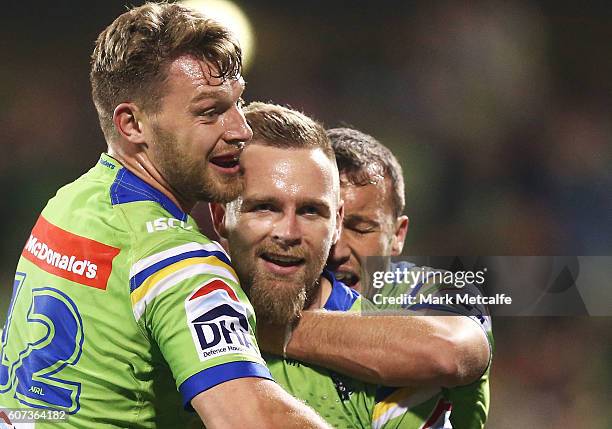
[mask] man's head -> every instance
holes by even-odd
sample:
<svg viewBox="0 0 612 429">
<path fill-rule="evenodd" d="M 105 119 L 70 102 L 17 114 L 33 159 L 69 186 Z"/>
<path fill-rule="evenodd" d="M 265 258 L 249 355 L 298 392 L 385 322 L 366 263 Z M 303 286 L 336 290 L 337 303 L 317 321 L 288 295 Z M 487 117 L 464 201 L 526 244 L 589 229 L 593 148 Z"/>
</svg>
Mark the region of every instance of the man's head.
<svg viewBox="0 0 612 429">
<path fill-rule="evenodd" d="M 322 126 L 301 113 L 279 106 L 261 103 L 253 103 L 244 110 L 254 134 L 252 141 L 247 145 L 241 158 L 244 169 L 244 191 L 240 197 L 225 206 L 218 204 L 211 205 L 215 229 L 228 245 L 233 264 L 259 318 L 275 323 L 287 323 L 299 315 L 306 302 L 312 298 L 331 246 L 338 239 L 342 213 L 340 204 L 338 173 L 332 148 Z"/>
<path fill-rule="evenodd" d="M 148 3 L 123 13 L 99 35 L 92 57 L 91 73 L 92 95 L 111 154 L 118 154 L 122 159 L 134 160 L 152 176 L 168 186 L 179 199 L 191 203 L 198 199 L 227 201 L 236 197 L 241 189 L 238 164 L 241 144 L 252 136 L 239 106 L 244 83 L 241 77 L 241 52 L 237 43 L 226 28 L 196 12 L 180 5 Z"/>
<path fill-rule="evenodd" d="M 360 290 L 363 271 L 364 258 L 368 256 L 388 256 L 401 254 L 408 226 L 408 218 L 402 215 L 405 204 L 403 175 L 401 167 L 390 150 L 372 137 L 354 129 L 344 128 L 336 128 L 327 131 L 335 153 L 340 173 L 342 199 L 344 203 L 344 218 L 341 238 L 333 248 L 329 261 L 330 266 L 346 284 Z"/>
</svg>

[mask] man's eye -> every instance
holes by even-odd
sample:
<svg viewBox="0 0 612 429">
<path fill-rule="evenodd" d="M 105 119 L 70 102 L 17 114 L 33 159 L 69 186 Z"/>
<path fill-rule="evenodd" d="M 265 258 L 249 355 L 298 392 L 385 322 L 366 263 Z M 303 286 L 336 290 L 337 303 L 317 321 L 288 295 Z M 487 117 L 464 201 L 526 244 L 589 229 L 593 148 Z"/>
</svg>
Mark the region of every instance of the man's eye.
<svg viewBox="0 0 612 429">
<path fill-rule="evenodd" d="M 363 235 L 375 232 L 379 231 L 378 230 L 375 226 L 369 225 L 346 225 L 345 223 L 344 227 L 347 229 Z"/>
<path fill-rule="evenodd" d="M 202 116 L 208 118 L 214 118 L 218 116 L 219 114 L 217 110 L 215 109 L 209 109 L 199 113 L 199 116 Z"/>
<path fill-rule="evenodd" d="M 270 204 L 266 204 L 258 204 L 254 206 L 251 210 L 257 212 L 273 211 L 274 209 L 274 207 Z"/>
<path fill-rule="evenodd" d="M 307 206 L 300 209 L 300 213 L 306 215 L 319 215 L 320 213 L 319 209 L 317 207 L 311 206 Z"/>
</svg>

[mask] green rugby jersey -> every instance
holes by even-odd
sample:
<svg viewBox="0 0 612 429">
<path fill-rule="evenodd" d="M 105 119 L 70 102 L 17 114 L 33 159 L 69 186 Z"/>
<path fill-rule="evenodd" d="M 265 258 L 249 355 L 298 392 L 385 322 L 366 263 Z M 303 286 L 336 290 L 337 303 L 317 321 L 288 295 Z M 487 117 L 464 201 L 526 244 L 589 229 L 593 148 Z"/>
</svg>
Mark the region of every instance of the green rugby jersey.
<svg viewBox="0 0 612 429">
<path fill-rule="evenodd" d="M 469 385 L 451 388 L 420 389 L 416 391 L 410 388 L 380 388 L 377 393 L 377 400 L 373 428 L 380 428 L 390 420 L 401 421 L 401 427 L 392 424 L 386 428 L 431 428 L 480 429 L 485 426 L 489 407 L 489 368 L 480 379 Z M 404 261 L 391 264 L 389 271 L 411 271 L 420 276 L 413 276 L 417 281 L 410 281 L 411 276 L 403 276 L 408 281 L 387 283 L 381 288 L 367 290 L 366 295 L 375 302 L 375 312 L 380 310 L 433 311 L 438 315 L 453 314 L 468 316 L 482 328 L 487 337 L 491 351 L 493 351 L 493 338 L 491 326 L 491 319 L 485 307 L 481 306 L 446 305 L 434 303 L 421 303 L 420 296 L 452 296 L 458 293 L 479 294 L 478 290 L 470 285 L 462 289 L 437 282 L 434 273 L 441 271 L 426 267 L 419 267 Z M 380 299 L 383 297 L 401 298 L 395 303 Z M 406 296 L 414 297 L 414 304 L 407 303 Z M 397 420 L 397 416 L 401 416 L 401 420 Z"/>
<path fill-rule="evenodd" d="M 0 408 L 28 408 L 62 410 L 69 415 L 68 422 L 38 422 L 35 427 L 128 427 L 132 428 L 181 427 L 175 405 L 172 400 L 189 409 L 192 397 L 211 387 L 229 380 L 244 377 L 271 378 L 258 349 L 254 333 L 255 316 L 226 254 L 219 245 L 200 234 L 194 221 L 162 193 L 141 180 L 105 153 L 95 167 L 74 182 L 60 189 L 44 209 L 27 241 L 18 264 L 8 318 L 1 337 L 0 364 Z M 168 403 L 168 390 L 174 390 L 173 399 Z"/>
<path fill-rule="evenodd" d="M 318 412 L 329 423 L 337 429 L 357 429 L 362 428 L 399 429 L 432 428 L 443 427 L 432 425 L 448 419 L 449 404 L 439 393 L 441 389 L 386 388 L 360 381 L 319 366 L 309 364 L 295 360 L 264 354 L 270 370 L 276 381 L 294 396 L 304 401 Z M 322 273 L 332 283 L 332 291 L 324 307 L 327 311 L 373 311 L 377 308 L 366 299 L 340 282 L 329 272 Z"/>
<path fill-rule="evenodd" d="M 284 359 L 280 357 L 264 353 L 264 357 L 274 378 L 281 386 L 295 397 L 304 401 L 318 412 L 332 427 L 345 429 L 352 428 L 370 428 L 376 390 L 376 386 L 337 373 L 329 369 L 288 358 Z M 323 272 L 332 285 L 332 291 L 324 307 L 328 311 L 361 311 L 362 300 L 358 293 L 348 288 L 338 281 L 328 272 Z"/>
<path fill-rule="evenodd" d="M 274 378 L 281 386 L 295 397 L 304 401 L 321 415 L 333 427 L 341 429 L 350 429 L 370 428 L 376 390 L 376 386 L 357 380 L 322 367 L 287 358 L 270 355 L 264 353 L 264 357 Z M 332 291 L 324 307 L 328 311 L 361 311 L 363 302 L 360 295 L 336 280 L 330 272 L 323 272 L 332 285 Z"/>
</svg>

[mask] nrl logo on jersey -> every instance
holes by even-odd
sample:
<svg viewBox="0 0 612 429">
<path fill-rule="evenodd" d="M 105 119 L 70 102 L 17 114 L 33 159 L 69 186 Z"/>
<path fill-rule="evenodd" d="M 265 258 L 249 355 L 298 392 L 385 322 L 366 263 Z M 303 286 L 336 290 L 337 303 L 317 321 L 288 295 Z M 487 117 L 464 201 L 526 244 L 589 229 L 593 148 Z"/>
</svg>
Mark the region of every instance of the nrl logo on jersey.
<svg viewBox="0 0 612 429">
<path fill-rule="evenodd" d="M 259 357 L 259 352 L 252 338 L 248 322 L 249 312 L 246 306 L 239 300 L 234 291 L 226 282 L 218 278 L 213 278 L 196 290 L 185 302 L 186 311 L 192 336 L 201 361 L 207 360 L 215 357 L 234 353 L 247 354 Z"/>
</svg>

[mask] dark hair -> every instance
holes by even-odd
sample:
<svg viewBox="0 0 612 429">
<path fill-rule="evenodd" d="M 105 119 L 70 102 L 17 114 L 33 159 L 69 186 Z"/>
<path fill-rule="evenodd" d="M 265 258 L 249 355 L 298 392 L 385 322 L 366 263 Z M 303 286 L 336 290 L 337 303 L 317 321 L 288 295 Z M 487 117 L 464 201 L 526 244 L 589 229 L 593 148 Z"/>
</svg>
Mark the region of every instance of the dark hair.
<svg viewBox="0 0 612 429">
<path fill-rule="evenodd" d="M 187 7 L 172 3 L 147 3 L 141 6 L 131 9 L 118 17 L 98 36 L 91 59 L 90 79 L 92 87 L 92 97 L 99 116 L 101 127 L 108 142 L 116 136 L 112 119 L 115 107 L 123 101 L 136 101 L 145 110 L 156 111 L 163 96 L 161 85 L 167 77 L 167 66 L 180 55 L 189 54 L 211 63 L 215 68 L 216 77 L 224 79 L 237 77 L 241 73 L 242 59 L 240 47 L 229 30 L 220 24 Z"/>
<path fill-rule="evenodd" d="M 283 148 L 321 148 L 328 158 L 335 162 L 334 151 L 322 124 L 300 112 L 278 105 L 259 102 L 253 102 L 244 108 L 245 117 L 253 132 L 253 140 L 265 145 Z"/>
<path fill-rule="evenodd" d="M 327 134 L 331 141 L 335 154 L 340 173 L 345 175 L 351 184 L 362 186 L 371 183 L 376 183 L 382 179 L 389 179 L 392 192 L 392 204 L 395 218 L 400 216 L 405 208 L 404 182 L 402 169 L 396 158 L 390 150 L 373 137 L 357 130 L 349 128 L 336 128 L 327 130 Z"/>
</svg>

